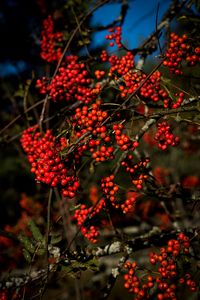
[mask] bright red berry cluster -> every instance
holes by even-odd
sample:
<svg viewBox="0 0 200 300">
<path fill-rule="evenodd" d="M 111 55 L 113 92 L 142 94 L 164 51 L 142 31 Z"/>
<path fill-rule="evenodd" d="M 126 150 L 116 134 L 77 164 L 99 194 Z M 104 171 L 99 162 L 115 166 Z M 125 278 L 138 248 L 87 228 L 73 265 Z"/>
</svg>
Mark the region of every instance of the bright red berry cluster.
<svg viewBox="0 0 200 300">
<path fill-rule="evenodd" d="M 181 67 L 182 62 L 184 61 L 188 62 L 189 65 L 192 66 L 200 62 L 200 47 L 193 48 L 191 44 L 189 43 L 189 39 L 187 35 L 185 34 L 180 37 L 176 34 L 175 33 L 171 33 L 170 38 L 169 48 L 167 50 L 165 56 L 166 57 L 164 61 L 163 60 L 163 65 L 169 67 L 170 72 L 174 73 L 177 75 L 183 74 Z"/>
<path fill-rule="evenodd" d="M 63 138 L 57 140 L 52 134 L 51 130 L 47 130 L 43 137 L 40 132 L 37 132 L 37 128 L 35 127 L 31 127 L 24 131 L 20 140 L 23 148 L 27 155 L 28 160 L 31 165 L 31 170 L 36 176 L 36 180 L 39 182 L 45 183 L 53 187 L 61 187 L 62 194 L 66 197 L 73 198 L 76 194 L 76 192 L 80 185 L 78 178 L 74 174 L 72 164 L 68 158 L 64 161 L 61 160 L 60 153 L 63 148 Z"/>
<path fill-rule="evenodd" d="M 114 123 L 113 128 L 115 135 L 115 137 L 117 145 L 119 145 L 121 150 L 123 151 L 130 150 L 135 150 L 135 148 L 139 146 L 139 143 L 136 141 L 131 141 L 131 140 L 126 134 L 122 133 L 122 132 L 124 128 L 123 124 L 115 124 Z"/>
<path fill-rule="evenodd" d="M 95 148 L 90 148 L 90 150 L 92 153 L 92 158 L 97 162 L 104 162 L 106 160 L 110 159 L 110 160 L 114 158 L 113 151 L 114 153 L 114 148 L 113 146 L 109 146 L 107 147 L 104 145 L 101 146 L 95 150 L 92 150 Z M 91 141 L 90 144 L 91 146 Z"/>
<path fill-rule="evenodd" d="M 110 201 L 110 202 L 115 208 L 119 208 L 119 204 L 117 203 L 116 202 L 117 198 L 116 197 L 116 193 L 118 192 L 119 188 L 114 182 L 114 176 L 113 174 L 109 176 L 102 179 L 101 182 L 101 188 L 104 195 L 106 199 Z"/>
<path fill-rule="evenodd" d="M 43 29 L 41 33 L 42 37 L 41 42 L 41 57 L 48 62 L 58 62 L 62 54 L 62 47 L 60 44 L 62 45 L 63 39 L 63 34 L 60 32 L 54 32 L 54 22 L 51 16 L 50 15 L 44 20 L 43 25 Z"/>
<path fill-rule="evenodd" d="M 119 88 L 121 95 L 122 98 L 126 97 L 131 94 L 136 90 L 138 89 L 141 84 L 142 84 L 142 86 L 138 92 L 138 94 L 143 101 L 148 102 L 150 101 L 157 102 L 159 101 L 164 103 L 163 104 L 164 108 L 178 108 L 182 103 L 184 99 L 184 92 L 176 93 L 173 96 L 169 94 L 167 90 L 163 87 L 162 78 L 162 74 L 160 71 L 156 71 L 146 80 L 147 75 L 139 71 L 135 72 L 137 71 L 130 70 L 129 72 L 124 75 L 123 76 L 123 84 L 120 84 Z M 178 97 L 176 102 L 175 103 L 173 102 L 175 97 Z"/>
<path fill-rule="evenodd" d="M 119 208 L 124 212 L 122 213 L 126 214 L 130 212 L 133 212 L 138 196 L 137 194 L 134 195 L 132 194 L 126 198 L 124 201 L 123 197 L 118 195 L 118 198 L 117 195 L 119 189 L 118 185 L 114 183 L 114 180 L 115 178 L 113 174 L 109 176 L 102 179 L 101 182 L 101 187 L 103 194 L 108 201 L 112 204 L 112 206 L 119 210 Z"/>
<path fill-rule="evenodd" d="M 113 55 L 107 56 L 108 61 L 110 64 L 111 65 L 109 71 L 108 76 L 113 76 L 116 81 L 120 75 L 121 76 L 127 74 L 134 66 L 134 57 L 132 53 L 128 51 L 126 54 L 121 57 L 116 56 L 118 55 Z M 103 57 L 105 60 L 105 53 Z"/>
<path fill-rule="evenodd" d="M 155 140 L 158 141 L 158 146 L 162 151 L 166 150 L 168 146 L 176 146 L 180 142 L 180 138 L 179 137 L 175 137 L 171 131 L 170 127 L 166 121 L 161 122 L 163 123 L 157 123 L 157 131 L 155 135 Z"/>
<path fill-rule="evenodd" d="M 56 102 L 63 101 L 72 102 L 79 101 L 83 102 L 87 104 L 96 98 L 99 93 L 101 89 L 100 85 L 98 83 L 93 87 L 91 86 L 92 80 L 88 72 L 84 63 L 78 62 L 78 56 L 70 55 L 65 58 L 65 61 L 59 69 L 57 75 L 53 78 L 49 84 L 48 83 L 45 77 L 37 80 L 37 86 L 40 90 L 40 94 L 44 94 L 48 93 L 50 97 L 51 95 L 52 100 Z"/>
<path fill-rule="evenodd" d="M 95 100 L 97 101 L 90 106 L 92 107 L 90 107 L 86 105 L 81 108 L 77 108 L 75 112 L 74 121 L 73 125 L 74 125 L 76 132 L 76 136 L 79 137 L 86 133 L 86 132 L 90 133 L 94 136 L 98 136 L 108 142 L 108 138 L 106 134 L 107 129 L 106 126 L 101 125 L 104 120 L 108 117 L 108 115 L 106 111 L 102 111 L 100 108 L 102 101 L 100 100 Z"/>
<path fill-rule="evenodd" d="M 137 196 L 130 196 L 129 198 L 125 200 L 123 204 L 121 204 L 121 208 L 124 214 L 126 214 L 130 212 L 134 212 L 132 211 L 134 210 L 137 199 Z"/>
<path fill-rule="evenodd" d="M 119 48 L 123 47 L 122 46 L 121 42 L 121 38 L 122 30 L 120 26 L 116 26 L 118 27 L 110 28 L 109 30 L 110 34 L 105 37 L 107 40 L 111 40 L 110 44 L 109 44 L 111 47 L 114 46 L 114 41 L 118 47 Z"/>
<path fill-rule="evenodd" d="M 102 62 L 107 62 L 108 60 L 109 55 L 108 54 L 106 50 L 102 50 L 100 56 Z"/>
<path fill-rule="evenodd" d="M 103 70 L 96 70 L 94 73 L 95 77 L 99 80 L 105 75 L 105 71 Z"/>
<path fill-rule="evenodd" d="M 134 299 L 136 300 L 143 299 L 149 299 L 150 297 L 149 293 L 150 289 L 154 286 L 154 281 L 152 276 L 148 275 L 145 283 L 141 283 L 140 280 L 139 276 L 136 275 L 137 267 L 137 266 L 136 262 L 126 262 L 124 266 L 124 268 L 128 270 L 128 274 L 127 272 L 124 276 L 125 284 L 124 282 L 124 287 L 131 293 L 135 295 Z"/>
<path fill-rule="evenodd" d="M 104 199 L 101 199 L 97 204 L 96 206 L 87 208 L 85 204 L 83 204 L 77 209 L 76 210 L 73 218 L 75 219 L 77 223 L 80 228 L 83 235 L 86 238 L 92 243 L 96 243 L 97 242 L 97 238 L 99 235 L 99 233 L 98 226 L 94 225 L 91 225 L 93 217 L 101 212 L 101 211 L 105 206 L 105 204 Z"/>
<path fill-rule="evenodd" d="M 162 80 L 162 74 L 160 71 L 156 71 L 152 74 L 148 80 L 146 80 L 147 75 L 141 72 L 134 69 L 135 65 L 133 55 L 129 50 L 125 55 L 121 57 L 114 55 L 109 55 L 104 49 L 101 54 L 101 58 L 103 62 L 108 61 L 111 65 L 107 76 L 112 76 L 115 80 L 119 82 L 119 86 L 120 94 L 122 98 L 126 97 L 134 92 L 142 83 L 145 79 L 145 82 L 140 89 L 138 93 L 142 100 L 146 101 L 150 100 L 154 102 L 162 101 L 164 108 L 178 108 L 182 103 L 184 99 L 184 95 L 181 91 L 179 94 L 177 93 L 173 96 L 163 87 Z M 199 54 L 200 52 L 199 47 L 194 48 L 186 43 L 186 39 L 188 42 L 188 38 L 185 34 L 181 37 L 179 37 L 175 33 L 171 34 L 171 40 L 170 47 L 166 53 L 166 58 L 162 64 L 169 66 L 171 71 L 177 73 L 175 74 L 181 73 L 180 68 L 180 64 L 183 59 L 187 61 L 192 65 L 196 64 L 200 59 Z M 107 39 L 112 39 L 114 35 L 110 34 L 111 35 L 106 36 Z M 174 97 L 178 97 L 176 101 L 174 103 Z"/>
<path fill-rule="evenodd" d="M 146 169 L 150 160 L 149 158 L 145 158 L 140 160 L 139 162 L 135 164 L 133 161 L 133 156 L 134 155 L 131 154 L 127 155 L 126 159 L 121 162 L 121 164 L 124 168 L 125 167 L 126 172 L 127 172 L 130 174 L 132 183 L 136 186 L 137 189 L 142 189 L 143 184 L 147 179 L 148 178 L 147 169 Z"/>
<path fill-rule="evenodd" d="M 166 248 L 161 248 L 159 254 L 152 252 L 150 253 L 149 258 L 151 264 L 157 267 L 155 271 L 148 269 L 146 270 L 147 274 L 146 276 L 140 276 L 141 272 L 139 267 L 137 266 L 136 262 L 129 262 L 125 263 L 125 268 L 129 272 L 123 276 L 125 281 L 124 287 L 128 289 L 131 294 L 132 292 L 135 296 L 134 300 L 135 299 L 150 299 L 152 294 L 156 292 L 158 300 L 167 299 L 177 300 L 178 287 L 185 283 L 186 287 L 188 287 L 191 292 L 197 292 L 197 284 L 192 278 L 191 274 L 187 273 L 183 273 L 184 271 L 184 266 L 181 265 L 182 261 L 181 256 L 187 256 L 189 253 L 190 242 L 188 237 L 183 233 L 179 233 L 177 239 L 172 239 L 168 241 Z"/>
<path fill-rule="evenodd" d="M 107 112 L 100 109 L 101 101 L 102 100 L 98 100 L 89 107 L 85 105 L 81 108 L 77 108 L 75 113 L 73 125 L 74 125 L 74 134 L 78 139 L 85 134 L 90 133 L 90 138 L 88 144 L 88 138 L 86 142 L 87 143 L 87 147 L 92 154 L 92 158 L 97 162 L 102 162 L 108 159 L 114 159 L 113 151 L 114 153 L 114 147 L 110 145 L 111 139 L 107 131 L 107 127 L 102 124 L 108 116 Z"/>
<path fill-rule="evenodd" d="M 181 93 L 175 93 L 175 97 L 178 97 L 176 102 L 171 105 L 171 108 L 177 109 L 176 108 L 180 107 L 183 102 L 185 97 L 185 93 L 183 92 L 179 92 Z"/>
</svg>

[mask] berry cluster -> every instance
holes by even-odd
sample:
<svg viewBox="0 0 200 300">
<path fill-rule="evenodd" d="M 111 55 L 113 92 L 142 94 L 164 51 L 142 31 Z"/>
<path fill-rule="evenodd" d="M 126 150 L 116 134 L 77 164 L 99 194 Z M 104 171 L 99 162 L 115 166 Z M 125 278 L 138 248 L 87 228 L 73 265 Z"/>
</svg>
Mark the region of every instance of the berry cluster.
<svg viewBox="0 0 200 300">
<path fill-rule="evenodd" d="M 85 204 L 82 204 L 79 209 L 76 209 L 74 216 L 74 221 L 75 219 L 77 223 L 80 228 L 83 235 L 86 238 L 92 243 L 96 243 L 97 242 L 97 238 L 99 235 L 98 227 L 94 225 L 91 225 L 92 219 L 95 216 L 101 212 L 101 211 L 105 206 L 105 204 L 104 199 L 101 199 L 96 206 L 87 208 Z"/>
<path fill-rule="evenodd" d="M 165 108 L 167 108 L 171 102 L 171 99 L 166 90 L 162 88 L 161 81 L 161 75 L 162 75 L 160 71 L 156 71 L 152 74 L 148 80 L 146 80 L 147 75 L 146 74 L 141 72 L 142 71 L 131 71 L 129 72 L 123 76 L 124 81 L 123 82 L 119 87 L 121 93 L 121 97 L 123 98 L 131 94 L 143 83 L 143 84 L 138 93 L 142 100 L 147 101 L 151 101 L 155 102 L 162 101 Z"/>
<path fill-rule="evenodd" d="M 116 202 L 116 193 L 118 192 L 119 188 L 114 182 L 114 176 L 113 174 L 109 176 L 102 179 L 101 182 L 101 187 L 102 191 L 105 196 L 106 199 L 110 201 L 110 202 L 115 208 L 119 208 L 119 204 L 117 203 Z"/>
<path fill-rule="evenodd" d="M 115 137 L 117 145 L 119 145 L 121 150 L 123 151 L 130 150 L 135 150 L 135 148 L 139 146 L 139 143 L 136 141 L 131 141 L 129 137 L 125 134 L 122 133 L 122 132 L 124 128 L 123 124 L 115 124 L 114 123 L 113 128 L 115 135 Z"/>
<path fill-rule="evenodd" d="M 108 115 L 106 111 L 102 111 L 100 108 L 101 102 L 102 104 L 101 100 L 97 100 L 96 103 L 93 103 L 90 108 L 86 105 L 84 105 L 81 109 L 80 107 L 76 109 L 74 118 L 74 122 L 73 124 L 75 128 L 76 132 L 76 136 L 79 137 L 88 132 L 95 136 L 100 135 L 98 136 L 106 141 L 108 141 L 108 138 L 106 134 L 107 129 L 106 126 L 102 126 L 101 123 L 106 119 Z"/>
<path fill-rule="evenodd" d="M 174 73 L 177 75 L 183 74 L 182 70 L 181 69 L 181 63 L 185 60 L 191 66 L 192 66 L 200 62 L 200 47 L 196 47 L 195 49 L 190 45 L 188 36 L 185 34 L 180 37 L 176 34 L 175 33 L 171 33 L 170 38 L 169 48 L 167 50 L 165 56 L 166 57 L 164 61 L 163 60 L 163 65 L 169 67 L 170 72 Z"/>
<path fill-rule="evenodd" d="M 109 146 L 107 147 L 103 145 L 99 147 L 99 151 L 97 148 L 97 150 L 93 150 L 93 148 L 90 148 L 90 151 L 94 153 L 92 153 L 92 158 L 97 162 L 104 162 L 105 160 L 112 159 L 114 158 L 113 151 L 114 151 L 114 147 L 113 146 Z"/>
<path fill-rule="evenodd" d="M 96 98 L 99 93 L 101 88 L 98 83 L 93 87 L 91 87 L 92 80 L 89 76 L 89 74 L 84 63 L 78 62 L 78 57 L 76 56 L 70 55 L 65 58 L 65 62 L 63 64 L 59 69 L 57 75 L 53 78 L 49 84 L 48 83 L 45 77 L 37 80 L 37 86 L 40 90 L 41 95 L 48 93 L 51 97 L 54 102 L 60 101 L 64 101 L 71 102 L 79 101 L 83 102 L 87 104 Z"/>
<path fill-rule="evenodd" d="M 106 50 L 102 50 L 101 54 L 100 55 L 101 61 L 104 62 L 108 61 L 108 58 L 109 56 Z"/>
<path fill-rule="evenodd" d="M 41 33 L 42 37 L 41 42 L 41 57 L 48 62 L 58 62 L 62 54 L 62 48 L 60 45 L 63 41 L 63 34 L 60 32 L 54 32 L 54 22 L 51 16 L 50 15 L 44 20 L 43 25 L 43 29 Z"/>
<path fill-rule="evenodd" d="M 192 278 L 191 274 L 182 274 L 184 271 L 184 266 L 180 266 L 181 263 L 183 263 L 180 256 L 189 254 L 189 250 L 190 244 L 189 239 L 184 233 L 180 233 L 176 239 L 172 239 L 168 241 L 166 248 L 161 248 L 159 254 L 151 252 L 149 258 L 150 263 L 154 266 L 158 265 L 156 270 L 147 270 L 147 276 L 140 276 L 140 269 L 135 262 L 127 262 L 125 265 L 125 269 L 127 269 L 128 273 L 124 275 L 125 284 L 124 285 L 129 291 L 131 293 L 135 294 L 136 297 L 133 299 L 150 299 L 153 292 L 156 287 L 157 297 L 158 300 L 166 299 L 170 299 L 177 300 L 178 285 L 179 286 L 185 283 L 191 292 L 197 292 L 197 287 L 196 283 Z"/>
<path fill-rule="evenodd" d="M 141 88 L 140 91 L 140 93 L 143 98 L 150 99 L 154 102 L 156 102 L 160 100 L 160 98 L 163 99 L 168 96 L 165 90 L 161 88 L 160 82 L 161 80 L 161 72 L 159 71 L 155 71 Z M 141 75 L 144 79 L 146 78 L 146 74 Z M 139 76 L 141 76 L 140 74 Z"/>
<path fill-rule="evenodd" d="M 108 76 L 110 76 L 110 77 L 114 75 L 114 79 L 117 80 L 119 75 L 120 76 L 127 74 L 134 66 L 134 57 L 132 53 L 128 51 L 124 56 L 120 57 L 119 57 L 116 55 L 112 55 L 108 57 L 108 62 L 109 62 L 111 66 L 109 70 Z M 105 57 L 106 57 L 104 53 L 103 59 Z"/>
<path fill-rule="evenodd" d="M 146 281 L 145 283 L 140 283 L 140 279 L 139 276 L 136 275 L 137 267 L 137 266 L 136 262 L 129 262 L 129 261 L 125 263 L 124 268 L 128 270 L 128 274 L 127 272 L 124 276 L 125 284 L 124 282 L 124 287 L 131 293 L 135 294 L 136 297 L 134 298 L 135 300 L 144 299 L 149 299 L 150 297 L 149 293 L 150 289 L 154 286 L 154 281 L 152 276 L 150 275 L 147 276 Z"/>
<path fill-rule="evenodd" d="M 105 71 L 103 70 L 96 70 L 94 74 L 95 76 L 98 80 L 102 78 L 105 74 Z"/>
<path fill-rule="evenodd" d="M 106 144 L 110 142 L 110 137 L 107 132 L 107 127 L 100 124 L 106 119 L 108 115 L 106 111 L 100 110 L 101 100 L 97 100 L 96 103 L 93 103 L 90 108 L 86 105 L 81 108 L 77 108 L 74 118 L 74 122 L 75 136 L 78 138 L 85 134 L 90 133 L 92 138 L 89 141 L 88 146 L 89 150 L 92 154 L 92 158 L 97 162 L 102 162 L 108 159 L 114 159 L 113 153 L 114 151 L 114 147 Z"/>
<path fill-rule="evenodd" d="M 151 100 L 151 101 L 155 102 L 162 101 L 163 103 L 164 108 L 178 108 L 182 103 L 184 99 L 184 92 L 176 93 L 173 96 L 168 93 L 163 87 L 162 89 L 162 74 L 160 71 L 156 71 L 152 74 L 148 80 L 146 80 L 147 75 L 138 71 L 139 72 L 135 72 L 131 70 L 127 74 L 123 75 L 123 84 L 120 84 L 119 88 L 121 95 L 122 98 L 126 97 L 126 96 L 131 94 L 141 85 L 139 84 L 143 83 L 145 79 L 146 81 L 142 86 L 138 92 L 138 94 L 141 98 L 142 100 L 147 101 Z M 173 104 L 173 99 L 175 98 L 178 97 L 176 102 L 174 103 Z"/>
<path fill-rule="evenodd" d="M 41 133 L 36 131 L 36 126 L 33 127 L 31 127 L 24 131 L 20 140 L 23 148 L 27 155 L 28 160 L 31 165 L 31 170 L 36 176 L 36 180 L 39 182 L 45 183 L 53 187 L 60 186 L 63 196 L 71 198 L 75 196 L 80 184 L 78 179 L 73 173 L 73 166 L 71 165 L 69 160 L 61 161 L 60 153 L 63 149 L 63 137 L 61 140 L 57 140 L 52 134 L 50 130 L 47 130 L 43 137 Z"/>
<path fill-rule="evenodd" d="M 143 83 L 142 87 L 139 89 L 138 94 L 142 100 L 147 101 L 151 101 L 155 102 L 162 101 L 164 108 L 178 108 L 182 104 L 184 97 L 183 93 L 177 93 L 173 96 L 170 95 L 167 90 L 162 87 L 162 74 L 160 71 L 156 71 L 152 74 L 148 80 L 146 80 L 147 75 L 143 72 L 134 70 L 135 63 L 134 62 L 134 57 L 132 53 L 128 51 L 124 56 L 120 57 L 113 55 L 109 55 L 104 49 L 101 54 L 101 60 L 104 62 L 108 61 L 110 64 L 110 68 L 107 76 L 113 76 L 115 80 L 119 82 L 119 89 L 121 97 L 124 98 L 133 93 L 137 90 L 139 86 Z M 107 38 L 112 39 L 112 35 L 108 35 Z M 176 102 L 173 101 L 175 97 L 178 97 Z M 199 53 L 198 49 L 194 50 Z M 187 55 L 187 61 L 189 58 Z"/>
<path fill-rule="evenodd" d="M 118 185 L 114 183 L 114 176 L 113 174 L 109 176 L 102 179 L 101 182 L 101 188 L 103 193 L 105 197 L 105 199 L 109 200 L 109 201 L 112 205 L 114 207 L 117 209 L 119 209 L 120 208 L 124 214 L 126 214 L 133 211 L 135 207 L 136 201 L 138 197 L 138 194 L 134 193 L 131 193 L 131 195 L 127 195 L 127 196 L 124 201 L 121 196 L 119 200 L 116 196 L 116 195 L 119 190 L 119 189 Z"/>
<path fill-rule="evenodd" d="M 121 208 L 124 214 L 126 214 L 133 211 L 134 210 L 137 198 L 136 196 L 133 196 L 129 197 L 129 198 L 125 200 L 123 204 L 121 204 Z"/>
<path fill-rule="evenodd" d="M 130 174 L 132 183 L 136 186 L 137 189 L 142 189 L 143 184 L 148 177 L 146 167 L 147 169 L 148 164 L 150 161 L 150 159 L 148 158 L 141 159 L 138 163 L 135 164 L 133 161 L 133 156 L 134 155 L 131 154 L 127 155 L 126 159 L 121 162 L 121 164 L 124 168 L 125 167 L 126 172 L 127 172 Z"/>
<path fill-rule="evenodd" d="M 122 30 L 120 26 L 116 26 L 118 27 L 110 28 L 109 30 L 110 34 L 105 37 L 107 40 L 111 40 L 112 42 L 111 41 L 109 45 L 112 46 L 110 47 L 114 46 L 114 42 L 115 42 L 119 49 L 120 48 L 122 47 L 121 40 L 121 38 Z M 114 41 L 112 41 L 113 39 Z"/>
<path fill-rule="evenodd" d="M 185 96 L 186 95 L 182 92 L 178 93 L 176 93 L 175 96 L 178 97 L 176 102 L 171 105 L 171 108 L 177 109 L 176 108 L 180 107 L 184 100 Z"/>
<path fill-rule="evenodd" d="M 180 139 L 179 137 L 175 137 L 171 131 L 170 127 L 166 121 L 161 122 L 163 123 L 157 123 L 157 131 L 155 135 L 155 139 L 158 143 L 158 147 L 162 150 L 166 150 L 169 145 L 174 146 L 178 145 L 179 141 L 180 143 Z"/>
</svg>

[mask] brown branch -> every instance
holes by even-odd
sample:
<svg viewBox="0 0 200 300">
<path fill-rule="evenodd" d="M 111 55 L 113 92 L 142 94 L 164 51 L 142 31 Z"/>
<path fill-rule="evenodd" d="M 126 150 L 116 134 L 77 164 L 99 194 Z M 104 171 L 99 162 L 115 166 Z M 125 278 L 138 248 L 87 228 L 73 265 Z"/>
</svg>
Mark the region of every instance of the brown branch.
<svg viewBox="0 0 200 300">
<path fill-rule="evenodd" d="M 123 268 L 123 267 L 129 256 L 127 253 L 123 255 L 119 260 L 117 267 L 112 269 L 111 273 L 108 279 L 107 278 L 107 283 L 105 287 L 102 291 L 103 292 L 103 296 L 100 298 L 101 300 L 105 299 L 109 299 L 108 298 L 116 282 L 117 278 L 120 274 Z"/>
<path fill-rule="evenodd" d="M 178 233 L 183 232 L 190 238 L 191 242 L 197 242 L 200 231 L 199 227 L 184 228 L 178 229 L 161 231 L 161 229 L 157 227 L 153 227 L 153 229 L 142 235 L 127 239 L 127 241 L 116 241 L 106 245 L 102 247 L 86 248 L 86 254 L 89 257 L 93 256 L 98 258 L 100 257 L 109 256 L 120 253 L 126 253 L 129 255 L 134 252 L 153 247 L 159 247 L 164 246 L 169 239 L 176 238 Z M 7 288 L 22 287 L 26 284 L 30 284 L 36 281 L 39 282 L 46 278 L 46 269 L 42 269 L 38 271 L 32 271 L 29 275 L 23 274 L 16 276 L 11 276 L 5 279 L 0 282 L 0 288 L 7 287 Z M 65 261 L 63 254 L 61 258 L 58 264 L 59 264 Z M 56 272 L 56 268 L 51 268 L 50 272 Z M 68 255 L 65 260 L 69 263 Z"/>
<path fill-rule="evenodd" d="M 14 124 L 21 118 L 25 116 L 26 113 L 32 110 L 36 107 L 43 103 L 46 100 L 44 99 L 42 100 L 41 100 L 34 104 L 26 110 L 21 114 L 19 115 L 15 118 L 9 123 L 0 130 L 0 134 L 1 134 L 9 128 Z"/>
</svg>

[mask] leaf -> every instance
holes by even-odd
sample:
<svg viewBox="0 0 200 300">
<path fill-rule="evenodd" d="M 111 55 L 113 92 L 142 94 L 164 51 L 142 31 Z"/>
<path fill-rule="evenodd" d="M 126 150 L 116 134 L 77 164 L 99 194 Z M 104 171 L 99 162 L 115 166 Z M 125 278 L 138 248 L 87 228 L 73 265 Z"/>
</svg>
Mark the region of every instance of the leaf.
<svg viewBox="0 0 200 300">
<path fill-rule="evenodd" d="M 196 6 L 198 11 L 200 11 L 200 0 L 196 0 Z"/>
<path fill-rule="evenodd" d="M 78 204 L 76 205 L 72 205 L 69 210 L 71 212 L 76 211 L 74 210 L 80 209 L 81 205 L 82 204 Z"/>
<path fill-rule="evenodd" d="M 83 262 L 75 261 L 71 262 L 71 264 L 67 266 L 62 265 L 62 271 L 67 272 L 65 273 L 72 275 L 70 276 L 74 276 L 77 272 L 89 270 L 94 271 L 98 271 L 99 269 L 99 264 L 97 260 L 95 259 L 91 259 L 91 260 L 81 263 Z"/>
<path fill-rule="evenodd" d="M 22 85 L 20 85 L 18 90 L 14 93 L 14 97 L 18 97 L 23 98 L 24 96 L 24 90 Z"/>
<path fill-rule="evenodd" d="M 87 45 L 91 43 L 91 42 L 89 38 L 84 38 L 83 40 L 79 40 L 78 43 L 79 46 Z"/>
<path fill-rule="evenodd" d="M 88 268 L 89 269 L 92 271 L 98 271 L 99 269 L 99 261 L 97 259 L 93 259 L 89 261 L 85 264 Z"/>
<path fill-rule="evenodd" d="M 41 249 L 36 249 L 36 254 L 39 256 L 41 256 L 45 254 L 45 248 L 39 248 Z"/>
<path fill-rule="evenodd" d="M 178 20 L 186 23 L 191 22 L 195 24 L 195 23 L 199 23 L 200 22 L 200 18 L 198 17 L 192 16 L 188 16 L 184 15 L 180 17 L 179 16 Z"/>
<path fill-rule="evenodd" d="M 75 277 L 75 273 L 77 272 L 73 272 L 73 270 L 72 266 L 62 266 L 61 271 L 62 271 L 66 274 L 72 276 L 74 279 Z"/>
<path fill-rule="evenodd" d="M 51 236 L 51 244 L 54 245 L 59 243 L 62 239 L 62 235 L 58 234 L 55 234 Z"/>
<path fill-rule="evenodd" d="M 24 259 L 25 257 L 26 261 L 30 263 L 32 261 L 30 253 L 25 249 L 21 250 L 23 251 Z"/>
<path fill-rule="evenodd" d="M 32 220 L 31 219 L 28 225 L 34 238 L 37 242 L 42 242 L 44 245 L 44 239 L 39 229 L 36 225 L 34 221 Z"/>
<path fill-rule="evenodd" d="M 94 166 L 94 162 L 93 161 L 90 163 L 89 170 L 90 174 L 93 174 L 95 170 Z"/>
<path fill-rule="evenodd" d="M 27 250 L 31 253 L 34 254 L 35 250 L 35 248 L 31 241 L 28 237 L 21 235 L 20 234 L 19 239 L 23 244 L 26 250 Z"/>
</svg>

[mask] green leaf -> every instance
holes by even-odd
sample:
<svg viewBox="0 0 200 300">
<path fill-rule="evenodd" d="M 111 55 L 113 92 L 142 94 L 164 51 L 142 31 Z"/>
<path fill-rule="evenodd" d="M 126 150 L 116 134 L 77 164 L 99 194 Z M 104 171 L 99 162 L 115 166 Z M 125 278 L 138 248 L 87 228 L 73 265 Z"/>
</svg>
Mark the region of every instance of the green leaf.
<svg viewBox="0 0 200 300">
<path fill-rule="evenodd" d="M 58 234 L 55 234 L 51 236 L 51 244 L 54 245 L 59 243 L 62 239 L 62 235 Z"/>
<path fill-rule="evenodd" d="M 34 238 L 37 242 L 41 242 L 44 243 L 44 239 L 39 229 L 36 225 L 34 221 L 32 220 L 31 219 L 28 225 L 31 231 Z"/>
<path fill-rule="evenodd" d="M 75 273 L 77 272 L 74 272 L 72 266 L 62 266 L 61 268 L 61 272 L 62 270 L 66 275 L 70 275 L 71 277 L 75 278 Z"/>
<path fill-rule="evenodd" d="M 93 259 L 89 261 L 84 265 L 88 266 L 86 267 L 92 271 L 98 271 L 99 269 L 99 263 L 97 259 Z"/>
<path fill-rule="evenodd" d="M 200 0 L 196 0 L 196 6 L 198 11 L 200 11 Z"/>
<path fill-rule="evenodd" d="M 20 83 L 19 88 L 14 94 L 14 97 L 18 97 L 23 98 L 24 96 L 24 90 L 22 85 Z"/>
<path fill-rule="evenodd" d="M 39 248 L 41 249 L 36 249 L 36 254 L 39 256 L 41 256 L 45 254 L 45 248 Z"/>
<path fill-rule="evenodd" d="M 178 20 L 186 23 L 191 22 L 195 24 L 195 23 L 199 23 L 200 22 L 200 18 L 198 17 L 192 16 L 188 16 L 184 15 L 180 17 L 179 16 Z"/>
<path fill-rule="evenodd" d="M 32 259 L 31 260 L 31 256 L 29 252 L 25 249 L 21 250 L 23 251 L 24 259 L 25 257 L 26 261 L 30 263 Z"/>
<path fill-rule="evenodd" d="M 78 272 L 83 271 L 89 270 L 94 271 L 98 271 L 99 269 L 99 264 L 97 260 L 96 259 L 92 259 L 88 261 L 83 263 L 78 261 L 75 261 L 71 262 L 71 264 L 67 266 L 62 266 L 62 271 L 73 276 Z"/>
<path fill-rule="evenodd" d="M 23 244 L 26 250 L 27 250 L 31 253 L 34 254 L 35 250 L 35 248 L 31 241 L 28 237 L 21 235 L 20 234 L 19 239 Z"/>
<path fill-rule="evenodd" d="M 70 208 L 69 211 L 72 212 L 80 208 L 81 204 L 78 204 L 74 206 L 73 204 Z"/>
</svg>

